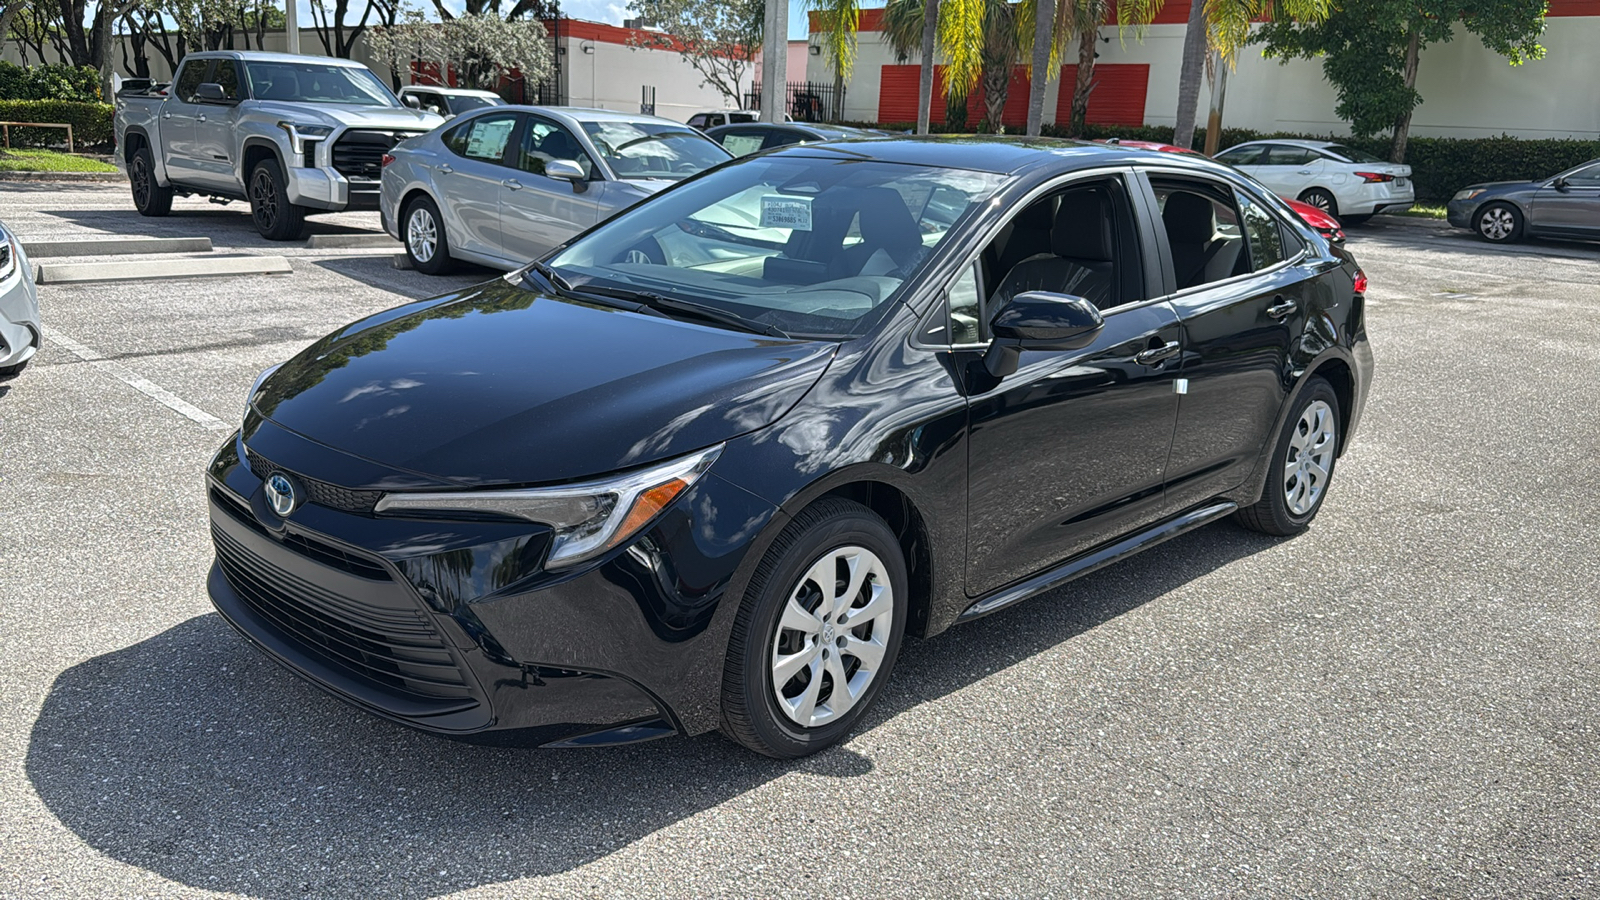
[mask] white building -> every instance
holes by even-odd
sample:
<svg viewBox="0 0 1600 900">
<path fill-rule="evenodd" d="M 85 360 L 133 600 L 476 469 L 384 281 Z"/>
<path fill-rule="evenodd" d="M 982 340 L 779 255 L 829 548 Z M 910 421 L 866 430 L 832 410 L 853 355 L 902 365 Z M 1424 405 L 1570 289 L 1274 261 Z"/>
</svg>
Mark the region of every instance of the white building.
<svg viewBox="0 0 1600 900">
<path fill-rule="evenodd" d="M 1413 136 L 1466 137 L 1509 135 L 1530 138 L 1600 138 L 1600 0 L 1550 0 L 1545 35 L 1546 58 L 1514 67 L 1458 27 L 1454 40 L 1429 46 L 1421 55 L 1417 87 L 1424 100 L 1413 116 Z M 1190 4 L 1185 0 L 1168 0 L 1157 21 L 1137 40 L 1131 30 L 1120 40 L 1115 26 L 1103 27 L 1087 120 L 1094 124 L 1173 125 L 1176 117 L 1176 95 L 1182 46 Z M 1324 78 L 1320 61 L 1295 60 L 1285 64 L 1260 57 L 1259 48 L 1247 48 L 1226 84 L 1225 126 L 1267 131 L 1348 135 L 1348 125 L 1335 116 L 1336 92 Z M 915 122 L 920 66 L 899 61 L 880 35 L 881 10 L 862 10 L 858 59 L 845 96 L 844 118 L 851 121 Z M 1045 122 L 1067 119 L 1076 66 L 1070 65 L 1046 89 Z M 1025 125 L 1027 97 L 1026 71 L 1020 65 L 1013 77 L 1004 118 L 1006 125 Z M 834 76 L 826 53 L 807 55 L 806 80 L 830 85 Z M 975 127 L 982 117 L 979 89 L 969 101 L 968 124 Z M 937 123 L 945 118 L 941 87 L 931 115 Z M 1202 90 L 1199 124 L 1204 123 L 1208 95 Z M 813 13 L 811 43 L 822 42 Z"/>
</svg>

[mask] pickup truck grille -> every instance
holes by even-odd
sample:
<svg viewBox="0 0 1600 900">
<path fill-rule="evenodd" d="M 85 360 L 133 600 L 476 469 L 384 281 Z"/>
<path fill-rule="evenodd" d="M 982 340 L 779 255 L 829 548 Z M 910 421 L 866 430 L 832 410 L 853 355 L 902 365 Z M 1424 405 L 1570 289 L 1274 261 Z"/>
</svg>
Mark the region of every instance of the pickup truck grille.
<svg viewBox="0 0 1600 900">
<path fill-rule="evenodd" d="M 381 177 L 382 157 L 400 141 L 422 133 L 417 131 L 350 130 L 344 133 L 333 146 L 331 159 L 333 168 L 348 179 L 377 180 Z"/>
</svg>

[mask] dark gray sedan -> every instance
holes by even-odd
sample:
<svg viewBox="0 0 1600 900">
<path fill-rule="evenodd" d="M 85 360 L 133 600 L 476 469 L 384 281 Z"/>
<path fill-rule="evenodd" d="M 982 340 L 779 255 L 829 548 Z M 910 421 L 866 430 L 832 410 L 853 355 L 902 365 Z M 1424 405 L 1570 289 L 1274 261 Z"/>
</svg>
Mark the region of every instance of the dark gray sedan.
<svg viewBox="0 0 1600 900">
<path fill-rule="evenodd" d="M 1594 160 L 1546 179 L 1528 182 L 1501 182 L 1472 185 L 1457 192 L 1447 205 L 1448 221 L 1454 226 L 1473 230 L 1483 239 L 1496 243 L 1515 242 L 1529 235 L 1555 238 L 1600 239 L 1600 160 Z"/>
<path fill-rule="evenodd" d="M 428 274 L 443 274 L 459 259 L 508 270 L 519 268 L 581 232 L 668 185 L 732 158 L 729 153 L 702 133 L 672 120 L 592 109 L 519 106 L 496 106 L 463 114 L 430 133 L 403 142 L 384 157 L 379 207 L 385 231 L 402 241 L 413 268 Z"/>
</svg>

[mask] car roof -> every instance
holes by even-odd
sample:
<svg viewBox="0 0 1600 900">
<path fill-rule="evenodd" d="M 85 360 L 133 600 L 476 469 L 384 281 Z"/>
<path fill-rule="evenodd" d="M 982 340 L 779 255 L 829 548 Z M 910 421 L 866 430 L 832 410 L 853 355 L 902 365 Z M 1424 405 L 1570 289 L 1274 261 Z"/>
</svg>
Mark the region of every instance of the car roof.
<svg viewBox="0 0 1600 900">
<path fill-rule="evenodd" d="M 836 140 L 791 146 L 772 151 L 769 155 L 805 155 L 836 154 L 843 158 L 865 158 L 903 164 L 936 166 L 1011 175 L 1046 166 L 1053 166 L 1065 171 L 1126 163 L 1146 163 L 1157 161 L 1170 166 L 1192 166 L 1208 172 L 1234 171 L 1202 157 L 1127 148 L 1114 145 L 1064 139 L 979 135 L 934 135 L 930 136 L 887 136 L 867 142 L 856 140 Z"/>
<path fill-rule="evenodd" d="M 567 106 L 551 106 L 515 105 L 495 107 L 497 112 L 504 113 L 507 109 L 534 112 L 564 121 L 568 124 L 590 122 L 612 122 L 653 123 L 675 126 L 689 131 L 689 127 L 681 122 L 663 117 L 603 109 Z"/>
<path fill-rule="evenodd" d="M 1332 141 L 1292 139 L 1260 139 L 1252 141 L 1243 142 L 1227 149 L 1229 150 L 1240 147 L 1266 145 L 1268 144 L 1300 147 L 1310 149 L 1323 149 L 1329 147 L 1342 145 Z"/>
<path fill-rule="evenodd" d="M 256 51 L 219 50 L 221 51 L 203 51 L 186 54 L 185 58 L 208 59 L 233 59 L 248 62 L 307 63 L 355 68 L 368 68 L 362 63 L 352 60 L 304 54 L 296 54 Z"/>
<path fill-rule="evenodd" d="M 432 85 L 406 85 L 401 88 L 402 92 L 409 90 L 429 91 L 447 95 L 462 96 L 474 96 L 499 98 L 499 95 L 491 91 Z"/>
</svg>

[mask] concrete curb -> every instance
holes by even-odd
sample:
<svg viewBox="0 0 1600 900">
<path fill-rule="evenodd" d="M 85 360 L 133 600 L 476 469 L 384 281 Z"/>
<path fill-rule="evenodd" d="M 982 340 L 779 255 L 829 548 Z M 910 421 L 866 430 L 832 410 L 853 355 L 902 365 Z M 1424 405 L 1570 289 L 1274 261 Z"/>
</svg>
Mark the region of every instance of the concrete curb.
<svg viewBox="0 0 1600 900">
<path fill-rule="evenodd" d="M 122 172 L 108 173 L 15 171 L 0 172 L 0 181 L 53 182 L 69 182 L 114 183 L 126 181 L 126 177 Z"/>
<path fill-rule="evenodd" d="M 394 255 L 391 260 L 391 264 L 393 268 L 401 270 L 412 270 L 413 268 L 409 256 L 403 252 Z"/>
<path fill-rule="evenodd" d="M 210 237 L 186 237 L 172 238 L 108 236 L 77 240 L 23 240 L 23 247 L 28 256 L 32 258 L 161 253 L 208 253 L 214 251 Z"/>
<path fill-rule="evenodd" d="M 188 259 L 173 259 L 66 264 L 45 264 L 36 266 L 35 283 L 48 284 L 151 280 L 248 275 L 271 275 L 292 274 L 292 268 L 288 260 L 281 256 L 238 256 Z"/>
<path fill-rule="evenodd" d="M 385 234 L 317 234 L 309 237 L 306 243 L 307 249 L 370 249 L 374 248 L 387 249 L 399 247 L 399 242 Z"/>
</svg>

